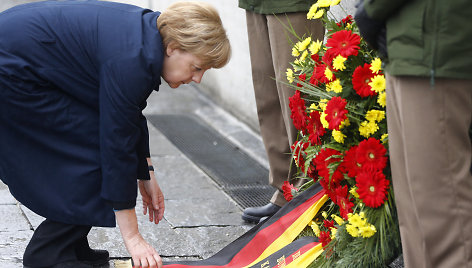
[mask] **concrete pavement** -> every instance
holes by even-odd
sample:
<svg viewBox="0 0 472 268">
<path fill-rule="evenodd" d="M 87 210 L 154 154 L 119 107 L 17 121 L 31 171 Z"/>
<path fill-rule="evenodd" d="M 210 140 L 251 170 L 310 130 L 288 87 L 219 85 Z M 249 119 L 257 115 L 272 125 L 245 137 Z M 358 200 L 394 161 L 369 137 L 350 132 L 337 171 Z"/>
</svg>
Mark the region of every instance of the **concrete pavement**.
<svg viewBox="0 0 472 268">
<path fill-rule="evenodd" d="M 195 260 L 208 258 L 254 226 L 241 221 L 241 208 L 218 187 L 216 183 L 178 149 L 150 123 L 149 125 L 151 153 L 157 179 L 164 193 L 166 206 L 164 220 L 157 225 L 151 224 L 140 210 L 140 199 L 137 206 L 140 230 L 146 240 L 155 247 L 164 260 Z M 192 114 L 197 116 L 262 165 L 267 167 L 267 162 L 260 137 L 245 125 L 214 104 L 192 85 L 184 85 L 177 89 L 161 86 L 160 92 L 154 92 L 148 100 L 148 106 L 145 111 L 145 115 L 162 114 Z M 34 230 L 44 219 L 20 204 L 12 197 L 4 184 L 0 184 L 0 216 L 2 220 L 0 224 L 0 267 L 22 267 L 22 254 Z M 129 257 L 124 245 L 118 228 L 93 228 L 89 236 L 90 245 L 94 248 L 108 249 L 112 258 L 109 267 L 114 267 L 114 260 Z"/>
</svg>

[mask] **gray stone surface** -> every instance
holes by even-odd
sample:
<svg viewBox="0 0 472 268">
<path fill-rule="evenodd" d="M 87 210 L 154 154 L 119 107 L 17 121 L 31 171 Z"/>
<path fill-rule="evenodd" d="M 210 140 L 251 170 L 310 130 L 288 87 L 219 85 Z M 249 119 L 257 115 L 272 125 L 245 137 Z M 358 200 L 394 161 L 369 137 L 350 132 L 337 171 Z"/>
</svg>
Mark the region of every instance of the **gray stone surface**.
<svg viewBox="0 0 472 268">
<path fill-rule="evenodd" d="M 5 184 L 1 183 L 0 184 L 0 205 L 11 204 L 16 204 L 16 200 L 13 197 L 9 192 L 8 188 Z"/>
</svg>

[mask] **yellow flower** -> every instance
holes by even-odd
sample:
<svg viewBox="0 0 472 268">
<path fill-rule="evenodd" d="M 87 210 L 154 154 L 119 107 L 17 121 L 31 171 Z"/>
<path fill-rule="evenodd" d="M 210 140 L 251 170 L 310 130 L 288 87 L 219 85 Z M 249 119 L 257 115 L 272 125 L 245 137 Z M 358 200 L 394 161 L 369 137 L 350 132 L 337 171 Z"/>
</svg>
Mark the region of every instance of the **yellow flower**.
<svg viewBox="0 0 472 268">
<path fill-rule="evenodd" d="M 322 9 L 318 10 L 319 5 L 317 4 L 319 3 L 314 3 L 310 8 L 307 14 L 307 19 L 317 19 L 322 17 L 324 13 L 324 10 Z"/>
<path fill-rule="evenodd" d="M 354 226 L 359 227 L 364 225 L 364 221 L 360 214 L 356 214 L 358 213 L 354 214 L 350 213 L 348 215 L 348 222 Z"/>
<path fill-rule="evenodd" d="M 380 58 L 377 57 L 373 59 L 371 63 L 371 67 L 370 68 L 372 72 L 376 74 L 381 70 L 381 66 L 382 62 Z"/>
<path fill-rule="evenodd" d="M 316 40 L 318 41 L 312 42 L 308 48 L 311 54 L 313 55 L 318 53 L 322 45 L 322 42 L 320 40 Z"/>
<path fill-rule="evenodd" d="M 336 93 L 341 93 L 343 89 L 339 79 L 337 79 L 331 82 L 326 84 L 326 90 L 329 91 L 334 91 Z"/>
<path fill-rule="evenodd" d="M 293 57 L 297 57 L 301 54 L 300 53 L 298 49 L 297 45 L 295 45 L 292 49 L 292 55 Z"/>
<path fill-rule="evenodd" d="M 376 227 L 368 223 L 364 212 L 360 212 L 362 213 L 356 214 L 349 213 L 348 216 L 348 220 L 349 224 L 346 225 L 346 229 L 349 234 L 354 237 L 358 237 L 361 236 L 365 238 L 370 237 L 376 233 Z"/>
<path fill-rule="evenodd" d="M 319 237 L 320 233 L 320 229 L 318 225 L 317 225 L 315 221 L 311 221 L 310 226 L 317 237 Z"/>
<path fill-rule="evenodd" d="M 343 144 L 344 142 L 344 138 L 347 136 L 342 133 L 342 132 L 337 130 L 333 130 L 332 132 L 332 136 L 336 142 Z"/>
<path fill-rule="evenodd" d="M 331 217 L 335 220 L 338 225 L 342 225 L 344 222 L 344 220 L 340 217 L 336 215 L 332 214 Z"/>
<path fill-rule="evenodd" d="M 355 186 L 351 188 L 349 192 L 351 193 L 351 195 L 357 198 L 359 198 L 359 194 L 357 192 L 357 186 L 356 188 Z"/>
<path fill-rule="evenodd" d="M 330 6 L 334 6 L 339 4 L 341 0 L 331 0 Z"/>
<path fill-rule="evenodd" d="M 331 0 L 318 0 L 318 2 L 317 3 L 319 7 L 329 7 L 331 4 Z"/>
<path fill-rule="evenodd" d="M 370 81 L 369 84 L 372 88 L 372 90 L 379 93 L 385 91 L 386 85 L 385 76 L 383 75 L 377 75 L 371 79 L 371 83 Z"/>
<path fill-rule="evenodd" d="M 382 135 L 380 141 L 381 139 L 382 143 L 384 143 L 388 142 L 388 134 L 386 133 Z"/>
<path fill-rule="evenodd" d="M 292 69 L 288 68 L 287 69 L 286 74 L 288 82 L 291 83 L 293 83 L 294 79 L 294 74 Z"/>
<path fill-rule="evenodd" d="M 319 10 L 310 17 L 306 17 L 309 19 L 317 19 L 321 18 L 324 14 L 324 11 L 325 10 L 321 9 Z"/>
<path fill-rule="evenodd" d="M 334 77 L 334 75 L 330 69 L 328 68 L 326 68 L 324 73 L 326 77 L 329 81 L 332 81 Z"/>
<path fill-rule="evenodd" d="M 344 62 L 348 59 L 340 55 L 337 55 L 333 60 L 333 65 L 334 69 L 342 71 L 346 69 Z"/>
<path fill-rule="evenodd" d="M 371 121 L 363 121 L 360 126 L 359 129 L 359 134 L 367 138 L 369 137 L 376 132 L 379 128 L 377 124 L 375 122 Z"/>
<path fill-rule="evenodd" d="M 320 99 L 319 104 L 320 108 L 324 111 L 326 108 L 328 100 L 326 99 Z"/>
<path fill-rule="evenodd" d="M 300 51 L 304 51 L 308 46 L 311 42 L 312 41 L 311 37 L 308 37 L 306 38 L 302 41 L 298 43 L 298 50 Z"/>
<path fill-rule="evenodd" d="M 379 122 L 385 119 L 385 111 L 379 110 L 369 110 L 366 114 L 366 119 L 369 121 L 375 122 Z"/>
<path fill-rule="evenodd" d="M 346 231 L 353 237 L 358 237 L 359 235 L 359 231 L 357 227 L 351 224 L 347 224 L 346 227 Z"/>
<path fill-rule="evenodd" d="M 328 129 L 329 128 L 329 124 L 327 120 L 326 119 L 327 114 L 324 111 L 322 114 L 321 112 L 320 120 L 324 128 Z"/>
<path fill-rule="evenodd" d="M 328 216 L 327 212 L 325 211 L 323 211 L 322 214 L 322 216 L 326 219 Z"/>
<path fill-rule="evenodd" d="M 318 109 L 318 105 L 317 107 L 316 103 L 312 103 L 309 108 L 309 109 L 313 110 L 317 110 Z"/>
<path fill-rule="evenodd" d="M 300 65 L 300 60 L 299 59 L 295 59 L 294 62 L 295 65 Z"/>
<path fill-rule="evenodd" d="M 342 121 L 340 125 L 340 129 L 342 129 L 346 126 L 349 126 L 350 124 L 349 118 L 346 118 L 346 119 Z"/>
<path fill-rule="evenodd" d="M 359 227 L 359 233 L 362 237 L 367 238 L 372 236 L 376 233 L 376 229 L 375 226 L 371 225 L 372 224 L 367 224 L 367 225 L 363 227 Z"/>
<path fill-rule="evenodd" d="M 380 92 L 377 100 L 377 103 L 382 107 L 386 107 L 386 92 L 382 92 L 381 94 Z"/>
<path fill-rule="evenodd" d="M 299 59 L 300 62 L 305 60 L 308 55 L 308 51 L 304 50 L 302 54 Z"/>
<path fill-rule="evenodd" d="M 331 239 L 335 239 L 336 234 L 337 230 L 336 228 L 332 227 L 330 228 L 331 232 L 331 237 L 330 235 Z"/>
</svg>

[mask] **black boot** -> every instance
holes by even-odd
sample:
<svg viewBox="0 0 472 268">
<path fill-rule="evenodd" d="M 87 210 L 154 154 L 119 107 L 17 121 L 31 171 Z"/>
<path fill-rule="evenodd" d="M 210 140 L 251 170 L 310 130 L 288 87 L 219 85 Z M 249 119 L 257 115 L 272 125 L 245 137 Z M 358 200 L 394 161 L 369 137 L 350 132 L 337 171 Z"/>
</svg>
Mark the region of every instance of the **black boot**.
<svg viewBox="0 0 472 268">
<path fill-rule="evenodd" d="M 103 250 L 91 249 L 88 243 L 88 241 L 86 237 L 85 237 L 76 243 L 76 251 L 77 259 L 82 262 L 89 265 L 103 265 L 108 263 L 109 261 L 109 252 L 105 250 Z"/>
<path fill-rule="evenodd" d="M 243 212 L 242 219 L 247 222 L 255 223 L 259 222 L 261 218 L 265 217 L 269 217 L 275 214 L 281 207 L 278 206 L 272 203 L 268 203 L 267 205 L 259 207 L 252 207 L 246 208 Z"/>
</svg>

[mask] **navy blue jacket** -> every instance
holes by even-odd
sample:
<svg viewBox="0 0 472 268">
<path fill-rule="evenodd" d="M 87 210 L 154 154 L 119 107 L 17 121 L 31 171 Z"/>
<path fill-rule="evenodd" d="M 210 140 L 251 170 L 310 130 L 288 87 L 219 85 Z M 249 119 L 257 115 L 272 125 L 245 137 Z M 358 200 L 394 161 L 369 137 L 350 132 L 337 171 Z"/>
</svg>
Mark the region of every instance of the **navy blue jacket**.
<svg viewBox="0 0 472 268">
<path fill-rule="evenodd" d="M 146 159 L 149 155 L 149 141 L 146 120 L 142 113 L 151 92 L 158 89 L 164 54 L 161 37 L 155 23 L 160 13 L 129 5 L 108 2 L 90 1 L 50 1 L 17 6 L 0 14 L 0 177 L 19 201 L 38 214 L 50 219 L 66 223 L 99 226 L 116 226 L 112 204 L 135 204 L 137 196 L 137 179 L 149 179 Z"/>
</svg>

